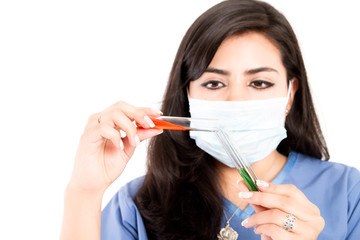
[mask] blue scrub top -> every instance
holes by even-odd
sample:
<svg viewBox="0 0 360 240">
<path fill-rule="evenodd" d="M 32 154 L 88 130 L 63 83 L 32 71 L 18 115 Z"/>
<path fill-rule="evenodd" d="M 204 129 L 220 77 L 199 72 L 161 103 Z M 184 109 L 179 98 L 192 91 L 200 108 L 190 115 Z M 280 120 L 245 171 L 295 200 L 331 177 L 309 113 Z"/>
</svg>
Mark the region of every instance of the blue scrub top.
<svg viewBox="0 0 360 240">
<path fill-rule="evenodd" d="M 356 240 L 360 240 L 360 173 L 357 169 L 338 163 L 322 161 L 297 153 L 291 153 L 286 164 L 279 174 L 272 182 L 275 184 L 293 184 L 299 188 L 307 197 L 310 201 L 319 207 L 322 216 L 325 220 L 326 224 L 323 230 L 320 234 L 317 240 L 337 240 L 341 239 Z M 102 212 L 101 227 L 101 240 L 130 239 L 136 239 L 147 240 L 146 230 L 144 226 L 142 218 L 133 200 L 144 179 L 143 176 L 130 182 L 119 190 Z M 244 211 L 238 210 L 230 222 L 230 226 L 237 231 L 239 235 L 239 239 L 260 239 L 260 236 L 255 234 L 252 229 L 247 229 L 241 226 L 241 222 L 248 217 L 255 213 L 250 204 Z M 237 208 L 237 207 L 228 200 L 224 198 L 224 207 L 227 216 L 231 216 Z M 224 228 L 226 220 L 224 216 L 222 226 Z"/>
</svg>

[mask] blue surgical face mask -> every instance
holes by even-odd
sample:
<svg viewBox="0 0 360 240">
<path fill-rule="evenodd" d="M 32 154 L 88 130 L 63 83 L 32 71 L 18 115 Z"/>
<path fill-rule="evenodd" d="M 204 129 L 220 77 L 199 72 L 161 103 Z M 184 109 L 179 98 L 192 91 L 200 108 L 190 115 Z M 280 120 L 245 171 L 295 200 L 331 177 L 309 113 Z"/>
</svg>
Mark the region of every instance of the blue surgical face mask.
<svg viewBox="0 0 360 240">
<path fill-rule="evenodd" d="M 275 98 L 263 100 L 235 101 L 212 101 L 195 99 L 189 98 L 190 114 L 192 118 L 203 118 L 218 119 L 221 125 L 225 127 L 231 134 L 243 156 L 251 164 L 263 159 L 275 150 L 281 141 L 287 137 L 286 130 L 284 126 L 285 120 L 285 113 L 291 87 L 290 85 L 287 97 Z M 213 132 L 190 131 L 190 137 L 196 141 L 196 145 L 222 163 L 232 168 L 236 168 Z"/>
</svg>

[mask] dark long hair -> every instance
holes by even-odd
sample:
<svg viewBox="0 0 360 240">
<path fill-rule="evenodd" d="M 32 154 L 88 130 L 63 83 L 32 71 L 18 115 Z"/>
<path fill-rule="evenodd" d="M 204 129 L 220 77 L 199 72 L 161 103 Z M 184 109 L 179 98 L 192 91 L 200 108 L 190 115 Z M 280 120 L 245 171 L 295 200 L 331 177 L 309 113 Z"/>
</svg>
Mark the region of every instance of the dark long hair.
<svg viewBox="0 0 360 240">
<path fill-rule="evenodd" d="M 277 148 L 285 156 L 291 151 L 297 151 L 321 159 L 328 159 L 329 155 L 314 108 L 307 80 L 306 72 L 301 53 L 296 37 L 290 25 L 284 16 L 267 3 L 250 0 L 229 0 L 218 4 L 207 11 L 196 20 L 187 32 L 182 41 L 176 56 L 165 93 L 162 106 L 162 110 L 165 115 L 190 117 L 187 93 L 189 82 L 198 79 L 207 68 L 221 43 L 227 38 L 252 31 L 263 34 L 278 47 L 282 55 L 282 61 L 286 69 L 288 79 L 296 78 L 299 83 L 299 88 L 294 98 L 292 109 L 287 117 L 286 124 L 288 136 Z M 149 239 L 215 239 L 221 224 L 223 205 L 214 159 L 196 146 L 195 142 L 190 138 L 188 132 L 178 131 L 165 131 L 164 133 L 152 139 L 148 149 L 148 170 L 143 183 L 135 198 L 135 202 L 143 218 L 147 231 Z"/>
</svg>

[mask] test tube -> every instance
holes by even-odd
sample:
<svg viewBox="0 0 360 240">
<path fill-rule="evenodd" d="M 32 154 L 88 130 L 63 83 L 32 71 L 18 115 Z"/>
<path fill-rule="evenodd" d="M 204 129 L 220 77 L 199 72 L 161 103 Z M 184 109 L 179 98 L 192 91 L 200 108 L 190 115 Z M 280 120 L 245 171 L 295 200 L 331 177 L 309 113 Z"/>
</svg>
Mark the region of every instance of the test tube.
<svg viewBox="0 0 360 240">
<path fill-rule="evenodd" d="M 222 127 L 221 127 L 215 132 L 218 139 L 221 143 L 230 158 L 234 164 L 236 168 L 246 184 L 250 191 L 259 191 L 259 190 L 256 184 L 256 180 L 258 179 L 255 173 L 251 167 L 242 155 L 235 143 L 232 139 L 231 135 Z"/>
<path fill-rule="evenodd" d="M 162 117 L 152 118 L 151 119 L 155 125 L 155 129 L 173 130 L 188 131 L 202 131 L 213 132 L 217 131 L 217 130 L 219 126 L 219 122 L 217 119 L 197 118 L 182 117 L 168 116 L 160 116 Z M 141 127 L 141 125 L 136 122 L 135 124 L 139 127 Z"/>
<path fill-rule="evenodd" d="M 151 118 L 155 125 L 154 129 L 155 128 L 169 130 L 196 131 L 203 131 L 214 132 L 227 153 L 229 157 L 233 162 L 240 175 L 243 179 L 250 191 L 259 191 L 259 190 L 256 184 L 257 177 L 255 173 L 244 157 L 242 156 L 240 151 L 232 138 L 231 134 L 223 127 L 219 123 L 218 119 L 210 119 L 192 118 L 182 117 L 162 116 L 157 118 Z"/>
</svg>

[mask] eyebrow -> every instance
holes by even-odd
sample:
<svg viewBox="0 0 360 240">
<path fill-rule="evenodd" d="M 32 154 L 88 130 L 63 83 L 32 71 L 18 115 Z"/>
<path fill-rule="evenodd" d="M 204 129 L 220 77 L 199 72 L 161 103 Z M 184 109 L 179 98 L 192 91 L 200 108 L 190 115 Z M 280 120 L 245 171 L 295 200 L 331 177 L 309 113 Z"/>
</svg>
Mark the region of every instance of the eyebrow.
<svg viewBox="0 0 360 240">
<path fill-rule="evenodd" d="M 252 75 L 261 72 L 274 72 L 278 73 L 279 72 L 275 69 L 270 67 L 260 67 L 258 68 L 250 69 L 245 71 L 245 75 Z M 216 73 L 218 74 L 227 76 L 230 75 L 230 72 L 228 71 L 215 68 L 210 67 L 205 70 L 205 72 Z"/>
<path fill-rule="evenodd" d="M 229 73 L 228 71 L 214 68 L 208 68 L 204 71 L 206 72 L 215 73 L 222 75 L 226 75 L 226 76 L 230 75 L 230 71 Z"/>
<path fill-rule="evenodd" d="M 258 67 L 260 68 L 256 68 L 245 71 L 246 76 L 247 75 L 251 75 L 261 72 L 274 72 L 278 73 L 279 72 L 275 69 L 270 67 Z"/>
</svg>

